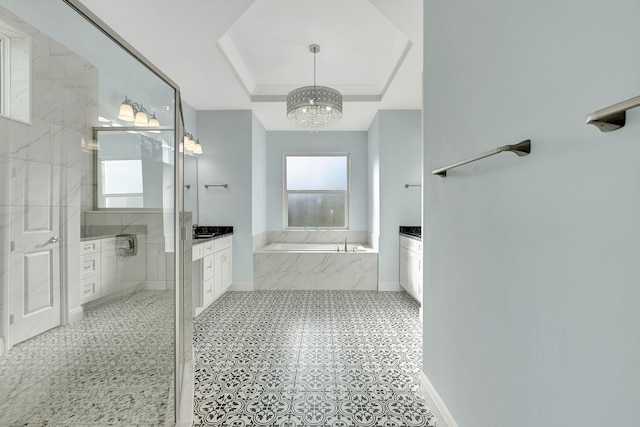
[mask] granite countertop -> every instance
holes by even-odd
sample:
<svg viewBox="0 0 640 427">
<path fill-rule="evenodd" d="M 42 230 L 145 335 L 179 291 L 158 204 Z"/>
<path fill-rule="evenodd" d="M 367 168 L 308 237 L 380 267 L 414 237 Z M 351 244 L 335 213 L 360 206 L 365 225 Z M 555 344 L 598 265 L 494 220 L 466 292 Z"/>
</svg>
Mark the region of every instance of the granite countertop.
<svg viewBox="0 0 640 427">
<path fill-rule="evenodd" d="M 225 237 L 233 234 L 233 226 L 193 226 L 193 242 L 198 243 Z"/>
<path fill-rule="evenodd" d="M 422 240 L 421 226 L 400 226 L 399 229 L 399 233 L 404 236 L 412 238 L 418 240 Z"/>
</svg>

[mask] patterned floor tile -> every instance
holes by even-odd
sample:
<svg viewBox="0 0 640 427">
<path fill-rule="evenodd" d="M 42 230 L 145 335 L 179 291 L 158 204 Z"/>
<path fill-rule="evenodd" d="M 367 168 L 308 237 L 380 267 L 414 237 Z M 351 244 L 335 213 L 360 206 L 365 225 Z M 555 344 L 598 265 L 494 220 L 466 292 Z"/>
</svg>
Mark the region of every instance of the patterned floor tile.
<svg viewBox="0 0 640 427">
<path fill-rule="evenodd" d="M 422 328 L 417 304 L 406 293 L 394 292 L 346 291 L 257 291 L 255 292 L 227 292 L 194 321 L 194 337 L 196 369 L 194 414 L 196 426 L 284 426 L 291 427 L 314 426 L 344 427 L 359 426 L 438 426 L 431 411 L 420 397 L 419 377 L 422 360 Z"/>
<path fill-rule="evenodd" d="M 53 329 L 13 347 L 0 361 L 0 426 L 36 425 L 85 427 L 142 425 L 163 426 L 170 401 L 173 371 L 173 317 L 173 294 L 169 291 L 140 291 L 121 299 L 114 300 L 85 311 L 83 320 L 77 323 Z M 215 390 L 205 389 L 212 395 Z"/>
</svg>

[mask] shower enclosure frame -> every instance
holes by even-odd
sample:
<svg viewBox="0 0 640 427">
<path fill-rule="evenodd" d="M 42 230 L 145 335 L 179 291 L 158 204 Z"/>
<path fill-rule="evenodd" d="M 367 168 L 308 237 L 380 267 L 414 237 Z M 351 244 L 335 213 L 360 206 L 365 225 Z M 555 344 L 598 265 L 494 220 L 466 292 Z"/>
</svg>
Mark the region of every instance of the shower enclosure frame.
<svg viewBox="0 0 640 427">
<path fill-rule="evenodd" d="M 183 223 L 184 219 L 184 178 L 183 147 L 182 135 L 184 131 L 180 90 L 179 86 L 112 29 L 86 7 L 78 0 L 61 0 L 111 40 L 174 90 L 175 111 L 174 118 L 174 136 L 175 140 L 174 161 L 174 249 L 174 280 L 175 284 L 174 329 L 174 357 L 175 421 L 176 425 L 191 425 L 193 416 L 192 406 L 193 398 L 192 382 L 193 374 L 193 368 L 191 334 L 189 328 L 191 324 L 191 301 L 185 301 L 184 256 L 187 233 Z"/>
</svg>

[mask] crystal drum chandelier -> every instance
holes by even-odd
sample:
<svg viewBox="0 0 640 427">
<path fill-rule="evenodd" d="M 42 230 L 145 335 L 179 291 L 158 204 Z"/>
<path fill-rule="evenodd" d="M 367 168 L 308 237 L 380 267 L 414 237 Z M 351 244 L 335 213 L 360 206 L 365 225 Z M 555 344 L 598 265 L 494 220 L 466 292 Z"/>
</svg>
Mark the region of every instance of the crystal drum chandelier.
<svg viewBox="0 0 640 427">
<path fill-rule="evenodd" d="M 313 86 L 301 87 L 290 92 L 287 97 L 287 117 L 301 127 L 316 131 L 327 127 L 342 118 L 342 96 L 340 92 L 332 88 L 323 86 L 316 86 L 316 55 L 320 50 L 320 46 L 316 44 L 311 44 L 308 49 L 314 54 L 314 71 Z"/>
</svg>

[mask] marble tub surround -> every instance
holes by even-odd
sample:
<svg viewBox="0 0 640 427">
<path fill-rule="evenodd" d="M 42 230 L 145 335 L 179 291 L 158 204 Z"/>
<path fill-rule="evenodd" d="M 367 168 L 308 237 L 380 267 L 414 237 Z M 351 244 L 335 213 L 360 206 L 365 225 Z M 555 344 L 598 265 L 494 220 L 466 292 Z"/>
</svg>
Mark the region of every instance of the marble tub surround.
<svg viewBox="0 0 640 427">
<path fill-rule="evenodd" d="M 421 239 L 422 237 L 421 226 L 400 226 L 399 229 L 399 233 L 406 236 Z"/>
<path fill-rule="evenodd" d="M 337 230 L 328 230 L 320 229 L 318 230 L 295 230 L 273 231 L 267 231 L 266 243 L 344 243 L 345 237 L 349 243 L 356 243 L 369 244 L 369 231 Z"/>
<path fill-rule="evenodd" d="M 254 253 L 254 286 L 256 290 L 377 290 L 378 280 L 378 255 L 375 251 L 367 252 L 328 252 L 324 253 L 312 252 L 279 252 L 259 251 Z"/>
</svg>

